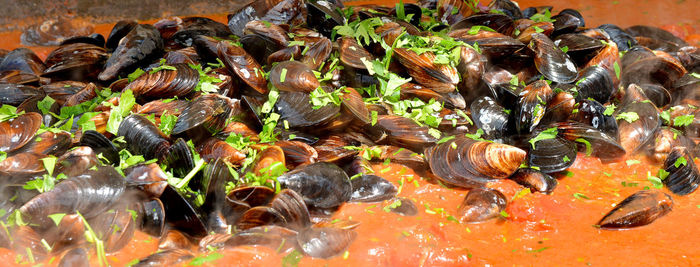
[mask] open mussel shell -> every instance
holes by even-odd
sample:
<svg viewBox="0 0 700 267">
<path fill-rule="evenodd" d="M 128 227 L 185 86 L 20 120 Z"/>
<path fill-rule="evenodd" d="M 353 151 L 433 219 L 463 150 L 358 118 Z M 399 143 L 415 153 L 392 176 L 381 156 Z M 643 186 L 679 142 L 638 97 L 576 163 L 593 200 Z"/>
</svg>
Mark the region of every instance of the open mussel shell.
<svg viewBox="0 0 700 267">
<path fill-rule="evenodd" d="M 535 169 L 529 168 L 520 168 L 512 175 L 508 178 L 523 186 L 532 190 L 532 192 L 538 192 L 546 194 L 551 194 L 556 187 L 559 182 L 553 177 L 547 174 Z"/>
<path fill-rule="evenodd" d="M 415 151 L 421 151 L 425 148 L 434 144 L 439 140 L 430 134 L 428 126 L 421 126 L 419 125 L 411 119 L 396 115 L 379 115 L 376 124 L 368 128 L 369 137 L 373 139 L 374 142 L 387 143 L 391 145 L 402 147 Z"/>
<path fill-rule="evenodd" d="M 667 31 L 657 27 L 652 26 L 640 25 L 636 25 L 625 29 L 626 32 L 635 37 L 648 37 L 646 38 L 656 39 L 669 42 L 676 44 L 680 46 L 687 46 L 687 43 L 682 39 Z"/>
<path fill-rule="evenodd" d="M 213 137 L 209 137 L 209 138 L 199 143 L 196 148 L 202 159 L 206 161 L 211 161 L 220 158 L 228 163 L 237 165 L 241 163 L 245 159 L 246 155 L 242 152 L 236 149 L 232 146 L 226 142 L 220 139 Z"/>
<path fill-rule="evenodd" d="M 495 139 L 503 137 L 506 134 L 509 117 L 504 108 L 497 103 L 490 97 L 486 96 L 482 96 L 471 103 L 471 116 L 473 119 L 476 127 L 484 131 L 484 137 L 488 139 Z"/>
<path fill-rule="evenodd" d="M 296 231 L 300 231 L 305 228 L 311 225 L 310 215 L 306 204 L 302 196 L 295 191 L 288 189 L 280 191 L 270 202 L 270 206 L 277 211 L 284 218 L 285 224 L 283 226 Z"/>
<path fill-rule="evenodd" d="M 42 121 L 41 115 L 37 113 L 31 112 L 19 116 L 13 119 L 6 121 L 0 123 L 0 151 L 5 152 L 12 152 L 22 147 L 31 141 L 34 136 L 41 125 Z"/>
<path fill-rule="evenodd" d="M 147 159 L 157 159 L 164 160 L 170 147 L 170 142 L 167 136 L 161 132 L 159 128 L 156 126 L 144 116 L 136 114 L 132 114 L 124 119 L 119 126 L 118 135 L 124 137 L 130 151 L 135 154 L 143 155 Z"/>
<path fill-rule="evenodd" d="M 30 86 L 11 83 L 0 83 L 0 104 L 5 105 L 11 105 L 16 107 L 20 105 L 24 102 L 30 99 L 35 98 L 39 98 L 43 99 L 45 97 L 45 93 L 38 89 L 34 87 Z"/>
<path fill-rule="evenodd" d="M 303 142 L 299 141 L 279 141 L 274 144 L 282 148 L 285 157 L 285 161 L 288 169 L 292 169 L 300 165 L 310 164 L 316 162 L 319 156 L 317 150 L 313 147 Z"/>
<path fill-rule="evenodd" d="M 262 75 L 262 68 L 258 62 L 245 50 L 239 46 L 235 46 L 226 41 L 220 41 L 217 46 L 217 50 L 218 58 L 222 59 L 223 63 L 231 73 L 234 73 L 242 80 L 257 92 L 263 93 L 267 93 L 267 83 L 265 79 Z"/>
<path fill-rule="evenodd" d="M 560 137 L 556 137 L 551 139 L 538 140 L 534 145 L 529 148 L 528 157 L 528 163 L 530 166 L 537 167 L 544 173 L 553 173 L 565 170 L 573 164 L 577 155 L 577 147 L 575 143 Z M 540 131 L 533 132 L 532 138 L 538 135 Z"/>
<path fill-rule="evenodd" d="M 47 67 L 43 72 L 42 77 L 47 77 L 53 80 L 74 80 L 78 81 L 89 80 L 94 80 L 100 72 L 104 63 L 108 59 L 108 54 L 104 48 L 88 44 L 80 43 L 63 45 L 47 56 L 46 63 Z"/>
<path fill-rule="evenodd" d="M 137 229 L 152 236 L 160 237 L 165 230 L 166 220 L 165 208 L 163 204 L 158 198 L 149 200 L 137 203 L 137 212 L 138 214 L 136 223 Z"/>
<path fill-rule="evenodd" d="M 130 73 L 137 68 L 137 66 L 148 62 L 162 55 L 163 51 L 163 41 L 157 29 L 151 25 L 145 24 L 138 24 L 118 42 L 119 44 L 116 49 L 111 55 L 107 61 L 103 70 L 98 76 L 99 80 L 106 81 L 113 80 L 121 74 L 126 74 Z"/>
<path fill-rule="evenodd" d="M 278 100 L 275 105 L 276 112 L 280 115 L 280 121 L 286 120 L 290 128 L 314 126 L 322 124 L 338 114 L 340 107 L 334 104 L 330 103 L 318 109 L 313 109 L 313 107 L 309 93 L 303 92 L 294 92 L 280 91 Z"/>
<path fill-rule="evenodd" d="M 174 70 L 166 69 L 155 72 L 142 75 L 132 82 L 128 84 L 124 90 L 132 90 L 135 96 L 145 102 L 152 100 L 177 97 L 183 98 L 193 92 L 199 81 L 199 73 L 185 64 L 173 64 Z"/>
<path fill-rule="evenodd" d="M 184 109 L 178 118 L 172 131 L 172 136 L 181 136 L 185 135 L 195 139 L 202 137 L 201 133 L 205 136 L 218 133 L 226 127 L 226 122 L 233 112 L 231 99 L 217 94 L 202 95 L 190 102 L 188 106 Z"/>
<path fill-rule="evenodd" d="M 485 188 L 476 188 L 469 191 L 460 205 L 458 212 L 457 212 L 459 220 L 464 223 L 473 223 L 482 222 L 497 217 L 506 208 L 507 200 L 505 196 L 500 192 L 496 190 Z"/>
<path fill-rule="evenodd" d="M 235 227 L 238 229 L 245 230 L 250 229 L 256 227 L 270 225 L 282 225 L 286 224 L 286 220 L 280 212 L 273 208 L 268 206 L 257 206 L 251 208 L 247 210 L 242 214 L 240 219 L 236 222 Z"/>
<path fill-rule="evenodd" d="M 271 188 L 264 186 L 246 186 L 242 187 L 233 188 L 226 197 L 226 201 L 235 211 L 239 211 L 243 212 L 248 209 L 258 206 L 263 206 L 269 204 L 274 197 L 276 193 Z"/>
<path fill-rule="evenodd" d="M 344 148 L 348 146 L 357 145 L 353 140 L 349 139 L 347 135 L 333 134 L 317 141 L 317 142 L 313 144 L 313 148 L 317 151 L 318 155 L 318 161 L 328 162 L 335 163 L 342 162 L 347 159 L 358 154 L 358 151 Z"/>
<path fill-rule="evenodd" d="M 184 197 L 172 186 L 168 185 L 159 198 L 163 205 L 163 209 L 165 213 L 166 224 L 175 229 L 194 237 L 204 237 L 207 233 L 206 227 L 198 209 Z"/>
<path fill-rule="evenodd" d="M 111 207 L 124 193 L 126 185 L 124 178 L 111 166 L 97 167 L 97 170 L 90 170 L 80 175 L 69 178 L 55 185 L 53 190 L 43 193 L 33 198 L 21 207 L 19 212 L 28 217 L 30 221 L 43 226 L 52 223 L 47 215 L 58 213 L 69 213 L 77 211 L 87 218 L 90 218 L 101 214 Z"/>
<path fill-rule="evenodd" d="M 45 70 L 45 66 L 43 61 L 31 50 L 27 48 L 16 48 L 5 55 L 0 64 L 0 72 L 13 70 L 17 70 L 21 72 L 26 73 L 40 75 Z"/>
<path fill-rule="evenodd" d="M 560 83 L 569 83 L 574 81 L 577 76 L 577 70 L 576 66 L 566 53 L 565 53 L 558 47 L 545 35 L 541 33 L 536 33 L 532 35 L 532 39 L 529 46 L 535 54 L 535 65 L 538 71 L 549 80 Z"/>
<path fill-rule="evenodd" d="M 46 155 L 61 155 L 65 152 L 70 148 L 72 144 L 71 137 L 70 133 L 63 131 L 53 133 L 55 132 L 44 132 L 40 134 L 36 135 L 33 141 L 24 146 L 15 152 L 18 153 L 25 153 L 25 152 L 41 154 Z"/>
<path fill-rule="evenodd" d="M 98 160 L 97 156 L 94 152 L 90 147 L 82 146 L 78 146 L 65 153 L 60 156 L 57 160 L 56 168 L 55 173 L 63 173 L 70 177 L 78 175 L 98 164 Z"/>
<path fill-rule="evenodd" d="M 112 164 L 117 164 L 120 160 L 118 151 L 115 145 L 106 137 L 102 134 L 93 130 L 89 130 L 82 133 L 79 144 L 81 146 L 85 146 L 89 147 L 93 150 L 95 154 L 100 154 Z"/>
<path fill-rule="evenodd" d="M 674 147 L 683 147 L 688 148 L 691 152 L 692 157 L 697 153 L 695 149 L 691 149 L 696 146 L 694 141 L 687 134 L 680 134 L 675 129 L 668 127 L 661 127 L 655 134 L 654 139 L 650 139 L 646 146 L 645 151 L 648 157 L 647 158 L 657 163 L 664 163 Z"/>
<path fill-rule="evenodd" d="M 690 151 L 693 148 L 679 147 L 674 147 L 664 163 L 664 170 L 668 172 L 668 176 L 663 181 L 670 191 L 678 195 L 687 195 L 695 191 L 700 185 L 700 173 L 694 161 L 694 157 Z"/>
<path fill-rule="evenodd" d="M 320 208 L 329 208 L 336 207 L 350 200 L 353 189 L 350 179 L 344 171 L 339 167 L 331 163 L 319 162 L 300 167 L 278 177 L 278 181 L 286 188 L 294 190 L 302 196 L 307 205 Z"/>
<path fill-rule="evenodd" d="M 395 197 L 398 190 L 394 184 L 381 177 L 370 174 L 366 174 L 352 179 L 352 186 L 353 190 L 350 202 L 379 202 L 391 199 Z"/>
<path fill-rule="evenodd" d="M 327 259 L 339 255 L 345 251 L 355 239 L 357 237 L 357 233 L 353 230 L 329 227 L 311 227 L 304 230 L 300 231 L 297 237 L 299 248 L 307 255 L 313 257 Z"/>
<path fill-rule="evenodd" d="M 431 170 L 440 180 L 448 184 L 466 188 L 475 188 L 480 187 L 493 180 L 506 178 L 514 173 L 525 159 L 526 155 L 525 151 L 519 148 L 503 144 L 482 141 L 478 141 L 465 137 L 458 137 L 449 142 L 438 144 L 425 150 L 425 156 Z"/>
<path fill-rule="evenodd" d="M 234 176 L 230 173 L 228 164 L 222 158 L 217 158 L 212 161 L 205 167 L 202 182 L 201 182 L 205 200 L 203 205 L 203 209 L 220 209 L 221 205 L 225 204 L 226 195 L 226 191 L 225 187 L 228 182 L 234 182 Z"/>
<path fill-rule="evenodd" d="M 525 18 L 529 18 L 529 16 L 525 17 L 519 6 L 516 2 L 508 0 L 496 0 L 491 2 L 488 6 L 490 10 L 495 10 L 499 11 L 508 16 L 514 20 Z"/>
<path fill-rule="evenodd" d="M 579 147 L 579 151 L 587 153 L 589 148 L 586 142 L 590 145 L 590 149 L 593 156 L 597 157 L 604 161 L 609 161 L 621 158 L 626 154 L 625 149 L 612 137 L 588 125 L 580 123 L 567 121 L 567 122 L 555 123 L 559 135 L 570 141 L 577 142 Z"/>
<path fill-rule="evenodd" d="M 182 232 L 175 230 L 168 230 L 163 237 L 160 238 L 159 242 L 158 249 L 162 250 L 179 249 L 188 249 L 192 246 L 189 240 Z"/>
<path fill-rule="evenodd" d="M 539 80 L 527 86 L 520 92 L 518 101 L 514 113 L 516 130 L 522 134 L 528 133 L 533 131 L 535 127 L 539 124 L 545 113 L 546 105 L 555 94 L 546 81 L 542 80 Z"/>
<path fill-rule="evenodd" d="M 580 66 L 585 64 L 589 60 L 606 45 L 594 38 L 578 33 L 571 33 L 569 34 L 563 34 L 558 36 L 553 40 L 555 45 L 558 47 L 567 47 L 568 49 L 566 53 Z"/>
<path fill-rule="evenodd" d="M 634 61 L 635 62 L 624 65 L 623 72 L 620 78 L 622 82 L 623 86 L 627 87 L 631 84 L 657 84 L 662 86 L 665 88 L 672 88 L 674 82 L 684 75 L 687 72 L 683 66 L 678 62 L 669 58 L 660 56 L 653 56 Z"/>
<path fill-rule="evenodd" d="M 127 206 L 121 205 L 109 210 L 106 212 L 90 220 L 90 224 L 98 236 L 105 244 L 105 248 L 106 252 L 115 252 L 127 245 L 132 238 L 134 234 L 136 223 L 132 216 L 131 212 L 127 211 Z"/>
<path fill-rule="evenodd" d="M 469 29 L 474 26 L 485 26 L 490 28 L 502 34 L 507 36 L 511 36 L 515 28 L 513 19 L 507 15 L 494 13 L 483 13 L 479 14 L 476 14 L 465 18 L 456 23 L 451 25 L 451 30 L 465 29 Z"/>
<path fill-rule="evenodd" d="M 341 90 L 342 95 L 340 97 L 343 107 L 350 111 L 355 118 L 365 124 L 370 123 L 370 112 L 363 100 L 362 95 L 353 88 L 347 87 Z"/>
<path fill-rule="evenodd" d="M 301 59 L 301 62 L 308 66 L 312 69 L 319 69 L 325 62 L 329 57 L 332 51 L 332 43 L 329 38 L 321 37 L 318 40 L 312 43 L 306 43 L 308 48 L 305 53 Z"/>
<path fill-rule="evenodd" d="M 270 72 L 270 79 L 269 79 L 273 86 L 282 91 L 295 92 L 303 92 L 308 93 L 314 90 L 320 86 L 320 83 L 309 66 L 299 61 L 286 61 L 278 64 L 273 67 Z"/>
<path fill-rule="evenodd" d="M 597 223 L 602 229 L 626 229 L 646 225 L 667 214 L 672 210 L 674 204 L 670 195 L 656 190 L 641 190 L 629 196 L 619 203 Z"/>
<path fill-rule="evenodd" d="M 634 37 L 624 30 L 617 26 L 612 24 L 604 24 L 599 26 L 598 25 L 598 29 L 602 29 L 604 31 L 609 35 L 611 40 L 616 43 L 620 51 L 627 51 L 633 46 L 637 45 L 637 41 Z"/>
</svg>

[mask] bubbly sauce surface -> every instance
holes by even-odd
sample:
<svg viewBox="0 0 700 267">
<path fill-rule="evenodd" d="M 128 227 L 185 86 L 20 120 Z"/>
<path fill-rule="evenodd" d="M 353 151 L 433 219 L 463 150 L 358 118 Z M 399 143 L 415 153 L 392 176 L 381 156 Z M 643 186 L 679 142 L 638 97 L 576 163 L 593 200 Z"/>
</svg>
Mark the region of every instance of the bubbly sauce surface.
<svg viewBox="0 0 700 267">
<path fill-rule="evenodd" d="M 595 227 L 596 222 L 622 200 L 633 193 L 653 185 L 647 179 L 648 173 L 655 176 L 660 166 L 640 157 L 625 158 L 615 163 L 602 164 L 598 159 L 579 154 L 568 175 L 560 178 L 558 186 L 550 196 L 538 193 L 517 195 L 521 187 L 509 180 L 502 180 L 489 186 L 504 192 L 509 200 L 508 209 L 499 218 L 478 224 L 463 224 L 454 220 L 458 208 L 468 190 L 447 188 L 421 177 L 409 168 L 394 163 L 374 165 L 375 172 L 401 188 L 398 197 L 412 199 L 418 208 L 417 216 L 404 216 L 384 210 L 393 200 L 370 204 L 347 203 L 330 219 L 348 220 L 360 222 L 357 238 L 344 254 L 327 260 L 305 257 L 300 259 L 299 266 L 562 266 L 700 266 L 700 195 L 696 192 L 687 196 L 674 195 L 666 189 L 660 189 L 673 196 L 673 211 L 649 225 L 626 230 L 603 230 Z M 675 1 L 570 1 L 566 3 L 551 0 L 539 1 L 518 1 L 521 7 L 551 5 L 557 10 L 567 7 L 580 10 L 590 27 L 605 23 L 613 23 L 623 27 L 640 24 L 661 26 L 690 41 L 700 41 L 692 26 L 676 24 L 683 23 L 698 24 L 697 9 L 700 5 L 697 0 Z M 244 247 L 220 249 L 221 258 L 203 266 L 281 266 L 290 260 L 270 247 Z M 113 266 L 123 266 L 137 259 L 143 258 L 157 251 L 158 239 L 137 231 L 131 242 L 124 249 L 106 256 Z M 19 32 L 0 34 L 0 48 L 13 49 L 20 46 Z M 0 266 L 26 266 L 32 264 L 17 264 L 14 252 L 0 248 Z M 31 47 L 42 59 L 56 47 Z M 107 36 L 113 25 L 95 25 L 95 32 Z M 353 1 L 349 4 L 390 3 L 395 1 Z M 226 24 L 226 15 L 208 17 Z M 44 266 L 56 266 L 59 258 L 44 262 Z M 99 266 L 93 254 L 92 266 Z M 656 13 L 665 8 L 674 10 Z M 628 13 L 620 9 L 635 9 Z"/>
</svg>

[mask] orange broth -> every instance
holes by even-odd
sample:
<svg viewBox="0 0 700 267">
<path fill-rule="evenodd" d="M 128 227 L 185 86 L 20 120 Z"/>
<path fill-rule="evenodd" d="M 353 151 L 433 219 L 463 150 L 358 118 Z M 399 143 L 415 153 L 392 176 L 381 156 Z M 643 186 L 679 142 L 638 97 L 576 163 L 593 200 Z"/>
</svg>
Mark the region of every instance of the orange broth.
<svg viewBox="0 0 700 267">
<path fill-rule="evenodd" d="M 674 206 L 672 212 L 649 225 L 631 229 L 615 231 L 599 229 L 593 225 L 625 197 L 646 187 L 654 187 L 647 179 L 648 173 L 655 176 L 660 166 L 640 157 L 626 158 L 614 163 L 602 164 L 598 159 L 579 154 L 568 175 L 559 179 L 559 184 L 551 195 L 536 193 L 520 195 L 522 187 L 509 180 L 501 180 L 489 186 L 504 192 L 510 201 L 505 213 L 500 218 L 477 224 L 463 224 L 451 219 L 466 194 L 467 190 L 448 188 L 431 182 L 415 174 L 413 170 L 395 163 L 374 165 L 375 172 L 401 188 L 398 196 L 413 200 L 419 211 L 417 216 L 408 217 L 382 210 L 393 201 L 378 203 L 347 203 L 331 219 L 360 221 L 357 238 L 344 254 L 327 260 L 305 257 L 299 262 L 299 266 L 700 266 L 700 196 L 697 192 L 686 196 L 673 195 L 664 187 L 663 191 L 673 196 Z M 602 23 L 616 23 L 623 27 L 638 24 L 658 25 L 677 22 L 676 17 L 663 17 L 664 21 L 643 21 L 626 13 L 611 15 L 605 12 L 611 8 L 629 6 L 633 1 L 599 1 L 595 0 L 562 4 L 557 1 L 519 1 L 522 7 L 553 4 L 557 10 L 565 7 L 578 8 L 588 20 L 589 25 L 596 26 Z M 244 246 L 219 250 L 224 257 L 203 266 L 282 266 L 284 256 L 269 248 Z M 143 258 L 157 251 L 158 239 L 137 231 L 131 242 L 123 249 L 106 257 L 112 266 L 123 266 L 135 259 Z M 0 48 L 13 49 L 19 46 L 19 32 L 0 33 Z M 668 25 L 664 27 L 688 39 L 696 38 L 691 26 Z M 0 265 L 15 266 L 28 266 L 16 263 L 14 253 L 6 249 L 0 249 Z M 651 1 L 634 1 L 638 10 L 654 9 L 657 4 Z M 56 47 L 31 47 L 42 59 Z M 107 37 L 112 25 L 95 25 L 95 31 Z M 684 9 L 685 5 L 698 5 L 693 1 L 679 1 L 677 9 L 696 13 L 697 9 Z M 395 1 L 356 1 L 351 4 L 390 3 Z M 207 17 L 226 23 L 225 14 Z M 45 266 L 56 266 L 59 258 L 45 262 Z M 604 19 L 589 14 L 607 14 Z M 99 266 L 93 254 L 91 265 Z"/>
</svg>

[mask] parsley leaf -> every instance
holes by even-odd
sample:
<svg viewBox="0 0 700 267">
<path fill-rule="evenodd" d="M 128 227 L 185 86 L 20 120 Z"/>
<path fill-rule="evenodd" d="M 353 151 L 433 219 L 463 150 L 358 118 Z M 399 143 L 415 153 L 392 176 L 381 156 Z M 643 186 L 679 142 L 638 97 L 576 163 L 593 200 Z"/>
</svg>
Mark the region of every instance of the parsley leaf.
<svg viewBox="0 0 700 267">
<path fill-rule="evenodd" d="M 621 113 L 616 116 L 616 120 L 618 120 L 623 119 L 629 123 L 631 123 L 639 119 L 639 117 L 637 113 L 635 112 L 625 112 Z"/>
<path fill-rule="evenodd" d="M 537 141 L 549 139 L 553 139 L 557 136 L 558 132 L 556 127 L 552 127 L 545 130 L 541 132 L 535 137 L 529 140 L 529 143 L 531 143 L 533 149 L 535 149 L 535 145 Z"/>
<path fill-rule="evenodd" d="M 684 115 L 676 117 L 673 120 L 673 125 L 678 127 L 682 127 L 690 125 L 694 120 L 694 115 L 690 114 L 691 115 Z"/>
<path fill-rule="evenodd" d="M 606 105 L 605 111 L 604 109 L 603 115 L 607 116 L 611 116 L 614 112 L 616 108 L 615 104 L 611 104 L 607 106 Z"/>
</svg>

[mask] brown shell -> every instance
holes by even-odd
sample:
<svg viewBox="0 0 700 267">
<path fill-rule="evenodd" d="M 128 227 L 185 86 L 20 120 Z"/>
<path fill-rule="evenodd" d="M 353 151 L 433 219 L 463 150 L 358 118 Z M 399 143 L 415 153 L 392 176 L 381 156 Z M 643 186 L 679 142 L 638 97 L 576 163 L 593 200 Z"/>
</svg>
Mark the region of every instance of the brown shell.
<svg viewBox="0 0 700 267">
<path fill-rule="evenodd" d="M 361 46 L 357 42 L 354 38 L 348 37 L 344 37 L 339 40 L 339 46 L 340 61 L 347 66 L 359 69 L 366 69 L 366 67 L 362 61 L 362 57 L 363 58 L 368 61 L 374 60 L 374 56 Z"/>
<path fill-rule="evenodd" d="M 602 229 L 623 229 L 641 226 L 649 224 L 668 213 L 672 210 L 674 204 L 672 198 L 668 194 L 655 190 L 643 190 L 635 193 L 629 196 L 619 203 L 597 223 Z"/>
<path fill-rule="evenodd" d="M 166 69 L 155 72 L 142 75 L 132 82 L 127 85 L 123 90 L 132 90 L 135 96 L 140 99 L 151 100 L 176 97 L 183 98 L 193 92 L 199 81 L 199 73 L 185 64 L 174 64 L 175 70 Z"/>
<path fill-rule="evenodd" d="M 410 76 L 414 78 L 417 83 L 430 88 L 440 93 L 447 93 L 453 91 L 459 81 L 459 74 L 456 67 L 448 65 L 434 63 L 435 55 L 431 52 L 425 52 L 419 55 L 417 53 L 405 48 L 394 48 L 395 55 L 400 63 L 406 68 Z"/>
<path fill-rule="evenodd" d="M 310 92 L 321 86 L 320 83 L 312 71 L 310 67 L 303 63 L 296 61 L 285 61 L 274 66 L 270 72 L 269 79 L 273 86 L 282 91 L 297 92 Z"/>
<path fill-rule="evenodd" d="M 241 47 L 235 46 L 226 41 L 220 41 L 217 46 L 217 50 L 218 56 L 231 73 L 235 73 L 242 80 L 257 92 L 265 94 L 268 91 L 267 86 L 267 82 L 261 73 L 263 69 L 257 61 Z"/>
<path fill-rule="evenodd" d="M 246 154 L 236 149 L 224 141 L 213 137 L 209 137 L 196 147 L 198 152 L 205 161 L 213 160 L 217 158 L 221 158 L 226 161 L 232 164 L 236 165 L 240 165 L 245 158 L 246 158 Z"/>
<path fill-rule="evenodd" d="M 332 49 L 332 43 L 328 38 L 322 37 L 319 40 L 311 44 L 307 44 L 308 49 L 301 60 L 304 64 L 308 65 L 312 69 L 318 69 L 329 57 L 331 53 Z"/>
<path fill-rule="evenodd" d="M 42 123 L 42 117 L 39 113 L 30 112 L 19 116 L 11 120 L 2 122 L 0 124 L 0 151 L 5 152 L 11 152 L 20 148 L 31 141 Z"/>
</svg>

